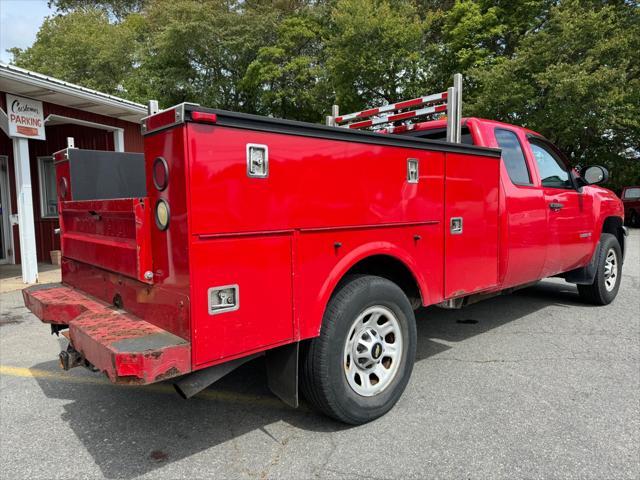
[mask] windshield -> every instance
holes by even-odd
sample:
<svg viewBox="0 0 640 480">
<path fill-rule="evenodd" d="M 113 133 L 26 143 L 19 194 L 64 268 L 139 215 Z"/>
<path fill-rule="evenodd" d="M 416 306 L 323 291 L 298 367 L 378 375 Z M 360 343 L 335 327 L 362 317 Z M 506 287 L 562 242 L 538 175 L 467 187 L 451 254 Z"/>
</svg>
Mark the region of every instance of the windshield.
<svg viewBox="0 0 640 480">
<path fill-rule="evenodd" d="M 640 187 L 635 187 L 633 188 L 629 188 L 624 191 L 623 195 L 623 199 L 639 199 L 640 197 Z"/>
</svg>

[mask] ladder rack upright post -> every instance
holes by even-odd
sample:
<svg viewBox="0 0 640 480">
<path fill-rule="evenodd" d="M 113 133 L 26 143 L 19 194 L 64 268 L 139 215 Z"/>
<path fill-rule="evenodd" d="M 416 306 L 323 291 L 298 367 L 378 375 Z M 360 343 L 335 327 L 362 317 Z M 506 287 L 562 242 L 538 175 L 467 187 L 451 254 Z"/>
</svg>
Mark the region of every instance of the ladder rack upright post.
<svg viewBox="0 0 640 480">
<path fill-rule="evenodd" d="M 456 121 L 455 117 L 456 107 L 456 100 L 455 87 L 449 87 L 447 91 L 447 141 L 452 143 L 456 143 Z"/>
<path fill-rule="evenodd" d="M 454 80 L 453 87 L 455 91 L 455 132 L 455 143 L 461 143 L 461 130 L 462 108 L 462 74 L 456 73 L 454 76 Z"/>
</svg>

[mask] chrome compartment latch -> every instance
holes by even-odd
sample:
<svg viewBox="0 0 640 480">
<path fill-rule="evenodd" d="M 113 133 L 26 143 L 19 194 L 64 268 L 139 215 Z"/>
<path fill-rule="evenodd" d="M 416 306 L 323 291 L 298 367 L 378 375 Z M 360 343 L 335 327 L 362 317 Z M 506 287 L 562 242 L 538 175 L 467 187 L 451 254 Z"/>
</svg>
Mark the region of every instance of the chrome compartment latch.
<svg viewBox="0 0 640 480">
<path fill-rule="evenodd" d="M 418 159 L 414 158 L 407 158 L 407 183 L 418 183 L 419 179 L 419 164 Z"/>
<path fill-rule="evenodd" d="M 269 163 L 268 148 L 266 145 L 256 144 L 247 144 L 246 148 L 247 162 L 247 176 L 251 178 L 267 178 L 269 174 Z"/>
<path fill-rule="evenodd" d="M 212 287 L 208 289 L 208 313 L 211 315 L 238 310 L 239 306 L 239 289 L 238 285 L 226 285 L 224 286 Z"/>
<path fill-rule="evenodd" d="M 461 217 L 451 217 L 450 222 L 450 233 L 453 235 L 458 235 L 463 233 L 463 218 Z"/>
</svg>

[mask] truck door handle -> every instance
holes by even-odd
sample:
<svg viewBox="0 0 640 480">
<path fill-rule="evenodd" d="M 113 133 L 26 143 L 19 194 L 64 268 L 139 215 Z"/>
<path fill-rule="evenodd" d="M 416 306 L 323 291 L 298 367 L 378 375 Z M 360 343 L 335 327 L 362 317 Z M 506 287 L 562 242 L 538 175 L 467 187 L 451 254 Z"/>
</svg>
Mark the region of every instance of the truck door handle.
<svg viewBox="0 0 640 480">
<path fill-rule="evenodd" d="M 561 203 L 556 203 L 554 202 L 549 204 L 549 208 L 554 211 L 557 211 L 563 208 L 564 205 Z"/>
</svg>

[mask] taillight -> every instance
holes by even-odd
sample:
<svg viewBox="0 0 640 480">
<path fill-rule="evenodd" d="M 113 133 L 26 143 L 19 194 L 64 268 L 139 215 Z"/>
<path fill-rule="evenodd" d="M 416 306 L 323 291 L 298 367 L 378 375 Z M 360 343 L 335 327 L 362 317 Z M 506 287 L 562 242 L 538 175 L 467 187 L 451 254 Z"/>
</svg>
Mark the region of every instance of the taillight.
<svg viewBox="0 0 640 480">
<path fill-rule="evenodd" d="M 169 179 L 169 169 L 168 165 L 166 161 L 163 157 L 157 157 L 154 161 L 152 169 L 152 177 L 154 185 L 157 190 L 162 191 L 167 187 Z"/>
<path fill-rule="evenodd" d="M 155 218 L 156 224 L 159 229 L 163 231 L 167 229 L 169 225 L 170 217 L 170 211 L 168 203 L 164 200 L 161 199 L 157 201 L 155 208 Z"/>
<path fill-rule="evenodd" d="M 149 133 L 182 122 L 182 111 L 179 106 L 171 109 L 162 111 L 156 114 L 143 119 L 142 128 L 143 126 L 143 134 Z"/>
<path fill-rule="evenodd" d="M 195 112 L 191 112 L 191 117 L 194 122 L 201 123 L 215 124 L 217 121 L 217 116 L 215 113 L 201 112 L 193 111 Z"/>
</svg>

